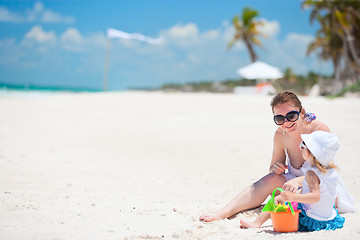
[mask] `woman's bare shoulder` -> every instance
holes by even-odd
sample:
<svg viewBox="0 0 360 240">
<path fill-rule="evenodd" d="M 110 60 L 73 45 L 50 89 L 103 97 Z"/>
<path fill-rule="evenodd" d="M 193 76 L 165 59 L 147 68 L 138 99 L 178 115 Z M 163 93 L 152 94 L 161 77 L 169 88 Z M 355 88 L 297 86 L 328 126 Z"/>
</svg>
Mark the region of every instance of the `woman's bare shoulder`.
<svg viewBox="0 0 360 240">
<path fill-rule="evenodd" d="M 283 132 L 279 126 L 275 132 L 274 136 L 274 140 L 281 139 L 283 138 Z"/>
<path fill-rule="evenodd" d="M 274 136 L 274 140 L 273 141 L 274 145 L 281 146 L 283 145 L 284 141 L 283 131 L 280 129 L 282 128 L 278 128 L 275 132 Z"/>
<path fill-rule="evenodd" d="M 317 130 L 323 131 L 330 132 L 330 131 L 329 127 L 325 124 L 319 121 L 317 121 L 315 122 L 314 131 L 319 131 Z"/>
</svg>

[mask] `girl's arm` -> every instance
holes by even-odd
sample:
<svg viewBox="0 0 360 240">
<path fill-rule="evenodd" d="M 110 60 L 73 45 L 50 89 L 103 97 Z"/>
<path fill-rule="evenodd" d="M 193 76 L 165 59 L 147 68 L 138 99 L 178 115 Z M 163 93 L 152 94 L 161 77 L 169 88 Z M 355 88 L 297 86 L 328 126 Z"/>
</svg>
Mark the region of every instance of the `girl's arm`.
<svg viewBox="0 0 360 240">
<path fill-rule="evenodd" d="M 282 186 L 283 190 L 288 191 L 295 193 L 298 191 L 299 187 L 302 187 L 303 179 L 304 181 L 304 176 L 299 176 L 301 177 L 297 177 L 288 181 Z"/>
<path fill-rule="evenodd" d="M 314 203 L 319 201 L 320 199 L 320 191 L 319 187 L 320 183 L 320 180 L 313 170 L 308 170 L 305 176 L 305 179 L 309 187 L 310 191 L 309 193 L 303 194 L 295 194 L 291 192 L 287 191 L 281 192 L 281 196 L 284 201 L 291 201 L 303 203 Z"/>
</svg>

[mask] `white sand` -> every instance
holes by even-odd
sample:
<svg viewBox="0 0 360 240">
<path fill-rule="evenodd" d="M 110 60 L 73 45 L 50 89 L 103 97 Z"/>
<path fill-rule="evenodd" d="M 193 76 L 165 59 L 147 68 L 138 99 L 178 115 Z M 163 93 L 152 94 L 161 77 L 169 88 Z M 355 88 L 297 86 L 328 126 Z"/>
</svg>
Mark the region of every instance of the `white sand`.
<svg viewBox="0 0 360 240">
<path fill-rule="evenodd" d="M 281 234 L 272 232 L 271 220 L 259 229 L 239 229 L 239 220 L 248 216 L 255 217 L 259 209 L 239 214 L 234 218 L 210 223 L 199 222 L 198 218 L 201 214 L 220 208 L 236 195 L 239 191 L 266 173 L 271 159 L 273 133 L 277 127 L 273 124 L 270 106 L 271 97 L 206 94 L 145 93 L 141 92 L 76 94 L 11 94 L 3 92 L 0 96 L 0 239 L 47 239 L 247 239 L 360 239 L 360 214 L 345 214 L 346 221 L 343 230 Z M 302 97 L 306 109 L 317 114 L 319 119 L 327 124 L 340 138 L 342 145 L 337 157 L 343 178 L 359 209 L 360 199 L 360 98 L 342 98 L 333 100 Z"/>
</svg>

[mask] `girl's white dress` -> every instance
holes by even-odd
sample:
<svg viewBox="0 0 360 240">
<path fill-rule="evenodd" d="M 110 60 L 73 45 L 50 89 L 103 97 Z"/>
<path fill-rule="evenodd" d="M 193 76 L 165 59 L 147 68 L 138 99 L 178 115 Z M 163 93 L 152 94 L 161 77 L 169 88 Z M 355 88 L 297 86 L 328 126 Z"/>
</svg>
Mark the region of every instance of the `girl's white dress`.
<svg viewBox="0 0 360 240">
<path fill-rule="evenodd" d="M 357 212 L 355 208 L 354 207 L 354 199 L 349 193 L 346 187 L 340 174 L 336 171 L 335 170 L 334 177 L 337 180 L 336 185 L 336 196 L 338 199 L 338 205 L 337 209 L 340 214 L 343 213 L 348 213 Z M 288 167 L 288 172 L 283 176 L 287 179 L 285 180 L 288 181 L 296 177 L 303 176 L 304 174 L 307 170 L 307 162 L 305 161 L 303 165 L 300 169 L 295 169 L 295 168 L 291 166 L 289 156 L 287 151 L 286 136 L 284 131 L 283 133 L 285 146 L 285 150 L 286 160 Z"/>
<path fill-rule="evenodd" d="M 318 202 L 310 204 L 299 204 L 299 209 L 303 211 L 299 215 L 299 231 L 333 230 L 338 228 L 342 228 L 345 220 L 345 218 L 340 216 L 334 207 L 336 197 L 337 197 L 338 182 L 341 177 L 338 172 L 334 169 L 328 170 L 325 174 L 320 171 L 315 167 L 311 167 L 309 163 L 305 162 L 302 168 L 303 172 L 305 173 L 310 170 L 314 171 L 320 180 L 320 199 Z M 303 190 L 302 195 L 310 192 L 309 186 L 304 178 L 303 185 Z"/>
</svg>

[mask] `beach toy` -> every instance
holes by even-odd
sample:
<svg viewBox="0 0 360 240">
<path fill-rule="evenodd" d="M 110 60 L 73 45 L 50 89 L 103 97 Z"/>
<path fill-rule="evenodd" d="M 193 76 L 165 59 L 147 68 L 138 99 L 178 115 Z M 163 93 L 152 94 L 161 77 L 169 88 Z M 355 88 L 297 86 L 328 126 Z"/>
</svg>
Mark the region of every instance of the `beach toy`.
<svg viewBox="0 0 360 240">
<path fill-rule="evenodd" d="M 274 210 L 274 212 L 289 212 L 289 206 L 288 206 L 284 204 L 280 204 L 276 206 Z"/>
<path fill-rule="evenodd" d="M 273 190 L 272 196 L 268 202 L 266 204 L 262 210 L 262 212 L 266 211 L 270 212 L 273 225 L 273 230 L 277 232 L 293 232 L 298 230 L 298 224 L 299 212 L 301 212 L 301 210 L 297 210 L 294 211 L 294 207 L 295 205 L 297 209 L 297 203 L 293 202 L 292 203 L 288 202 L 287 201 L 287 205 L 283 204 L 275 205 L 275 201 L 274 201 L 276 190 L 283 191 L 285 190 L 281 189 L 282 188 L 277 188 Z"/>
<path fill-rule="evenodd" d="M 291 202 L 292 208 L 293 206 L 294 211 L 296 211 L 298 207 L 298 203 L 296 202 Z"/>
</svg>

